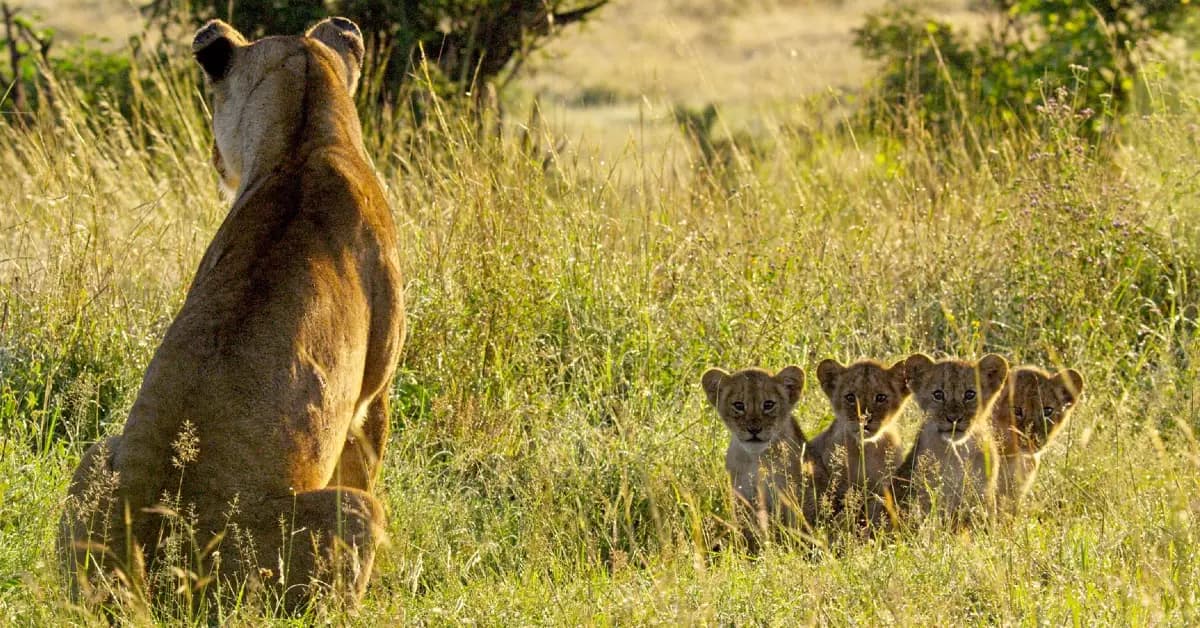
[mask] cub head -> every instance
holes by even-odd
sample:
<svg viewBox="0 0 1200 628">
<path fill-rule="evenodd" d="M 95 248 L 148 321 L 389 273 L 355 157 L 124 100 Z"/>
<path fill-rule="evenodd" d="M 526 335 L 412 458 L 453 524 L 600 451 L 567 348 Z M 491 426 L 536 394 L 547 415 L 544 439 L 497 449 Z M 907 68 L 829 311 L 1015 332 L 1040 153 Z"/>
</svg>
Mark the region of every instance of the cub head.
<svg viewBox="0 0 1200 628">
<path fill-rule="evenodd" d="M 1025 443 L 1035 451 L 1045 447 L 1052 437 L 1065 423 L 1084 386 L 1083 378 L 1079 372 L 1073 369 L 1062 370 L 1053 375 L 1034 367 L 1021 367 L 1010 373 L 1006 392 L 1012 423 Z"/>
<path fill-rule="evenodd" d="M 778 439 L 792 420 L 791 413 L 803 390 L 804 373 L 798 366 L 788 366 L 773 376 L 766 371 L 752 368 L 730 373 L 714 367 L 703 374 L 701 382 L 709 402 L 715 408 L 734 439 L 746 452 L 755 455 L 763 453 L 771 443 Z"/>
<path fill-rule="evenodd" d="M 257 158 L 287 155 L 289 142 L 295 142 L 297 127 L 313 109 L 334 106 L 347 107 L 354 112 L 351 99 L 361 74 L 364 50 L 361 34 L 357 26 L 345 18 L 336 17 L 323 20 L 302 36 L 268 37 L 250 43 L 230 25 L 213 19 L 198 30 L 193 39 L 193 53 L 211 85 L 214 138 L 213 160 L 225 186 L 236 190 L 242 176 Z"/>
<path fill-rule="evenodd" d="M 924 354 L 914 354 L 905 361 L 905 371 L 909 388 L 925 416 L 925 423 L 936 427 L 938 431 L 950 438 L 966 433 L 989 408 L 991 403 L 1001 390 L 1008 372 L 1008 363 L 1003 357 L 993 354 L 986 355 L 977 363 L 954 359 L 948 359 L 936 362 Z"/>
<path fill-rule="evenodd" d="M 822 389 L 830 401 L 834 411 L 834 420 L 852 429 L 851 433 L 870 438 L 892 422 L 897 417 L 910 393 L 906 381 L 904 361 L 898 362 L 889 368 L 873 360 L 860 361 L 845 367 L 835 360 L 826 359 L 817 366 L 817 376 Z"/>
</svg>

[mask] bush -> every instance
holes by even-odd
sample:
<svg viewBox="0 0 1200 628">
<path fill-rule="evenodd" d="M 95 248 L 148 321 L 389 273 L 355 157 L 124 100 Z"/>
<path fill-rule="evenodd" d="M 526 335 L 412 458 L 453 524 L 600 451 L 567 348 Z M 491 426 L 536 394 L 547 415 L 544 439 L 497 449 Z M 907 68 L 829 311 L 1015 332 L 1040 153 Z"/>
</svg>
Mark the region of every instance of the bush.
<svg viewBox="0 0 1200 628">
<path fill-rule="evenodd" d="M 929 18 L 912 6 L 890 7 L 868 16 L 863 26 L 855 31 L 857 45 L 869 59 L 882 62 L 877 88 L 883 106 L 893 111 L 901 111 L 934 128 L 945 128 L 960 118 L 971 117 L 987 121 L 1028 122 L 1034 109 L 1059 87 L 1070 88 L 1076 109 L 1101 113 L 1091 117 L 1081 131 L 1094 137 L 1103 131 L 1116 115 L 1128 110 L 1135 94 L 1138 54 L 1160 41 L 1183 18 L 1187 0 L 1104 0 L 1096 4 L 1082 0 L 984 0 L 982 9 L 994 15 L 994 25 L 982 37 L 974 37 L 944 22 Z"/>
<path fill-rule="evenodd" d="M 8 74 L 0 70 L 0 106 L 20 114 L 35 112 L 51 106 L 59 89 L 64 86 L 76 87 L 85 104 L 95 106 L 104 101 L 119 104 L 126 115 L 133 91 L 131 72 L 132 59 L 128 51 L 113 52 L 104 50 L 99 44 L 104 42 L 91 37 L 71 43 L 66 48 L 57 47 L 54 30 L 40 27 L 37 18 L 10 11 L 5 22 L 13 27 L 0 32 L 0 47 L 8 64 Z"/>
<path fill-rule="evenodd" d="M 441 75 L 454 94 L 488 96 L 485 88 L 507 70 L 515 70 L 526 55 L 557 33 L 560 27 L 581 21 L 609 0 L 406 0 L 400 3 L 386 0 L 306 0 L 288 3 L 285 10 L 272 0 L 248 0 L 237 3 L 236 10 L 225 0 L 182 2 L 178 0 L 152 0 L 145 9 L 151 16 L 171 17 L 182 5 L 197 23 L 216 16 L 226 20 L 248 36 L 296 34 L 328 14 L 343 15 L 355 21 L 362 30 L 374 73 L 368 76 L 366 94 L 394 103 L 398 88 L 409 80 L 423 58 L 431 62 L 427 68 Z"/>
</svg>

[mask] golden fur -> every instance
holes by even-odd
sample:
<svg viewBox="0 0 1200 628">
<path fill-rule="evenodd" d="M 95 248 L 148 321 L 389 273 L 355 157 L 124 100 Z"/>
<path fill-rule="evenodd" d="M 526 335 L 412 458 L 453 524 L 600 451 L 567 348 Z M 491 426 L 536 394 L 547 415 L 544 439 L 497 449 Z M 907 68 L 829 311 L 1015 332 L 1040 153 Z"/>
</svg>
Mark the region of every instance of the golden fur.
<svg viewBox="0 0 1200 628">
<path fill-rule="evenodd" d="M 730 434 L 730 443 L 726 453 L 726 468 L 734 491 L 739 521 L 751 551 L 757 550 L 760 535 L 769 531 L 769 520 L 777 520 L 789 526 L 810 525 L 816 520 L 819 496 L 828 484 L 827 474 L 812 450 L 791 413 L 803 389 L 805 373 L 797 366 L 788 366 L 775 375 L 759 369 L 746 369 L 731 373 L 718 369 L 709 369 L 702 377 L 702 385 L 710 404 L 714 407 Z"/>
<path fill-rule="evenodd" d="M 997 490 L 998 497 L 1008 510 L 1015 510 L 1032 485 L 1038 469 L 1042 452 L 1050 441 L 1066 422 L 1084 386 L 1083 376 L 1073 369 L 1067 369 L 1052 375 L 1038 367 L 1024 366 L 1009 372 L 1006 385 L 995 403 L 992 414 L 992 428 L 1000 453 L 1000 463 Z"/>
<path fill-rule="evenodd" d="M 1009 364 L 1000 356 L 990 353 L 977 363 L 953 359 L 936 362 L 922 354 L 914 354 L 905 361 L 905 369 L 909 388 L 924 417 L 917 439 L 896 474 L 893 491 L 901 501 L 926 514 L 936 506 L 937 511 L 953 524 L 966 523 L 979 514 L 988 514 L 993 510 L 998 459 L 988 419 L 992 404 L 1004 383 Z"/>
<path fill-rule="evenodd" d="M 203 257 L 183 305 L 153 357 L 122 433 L 88 449 L 73 477 L 60 534 L 61 552 L 73 576 L 121 568 L 133 586 L 162 559 L 163 499 L 194 516 L 197 552 L 219 539 L 220 578 L 282 585 L 287 609 L 303 607 L 318 582 L 354 604 L 365 589 L 384 522 L 383 509 L 372 493 L 388 431 L 387 394 L 403 341 L 403 302 L 395 228 L 388 204 L 363 147 L 359 123 L 351 96 L 363 61 L 361 35 L 350 21 L 333 17 L 298 37 L 271 37 L 250 44 L 227 24 L 213 20 L 198 31 L 192 48 L 213 89 L 214 160 L 225 184 L 236 192 L 233 205 Z M 204 574 L 213 560 L 190 566 Z"/>
<path fill-rule="evenodd" d="M 888 367 L 873 360 L 863 360 L 845 367 L 831 358 L 819 363 L 816 373 L 822 389 L 833 407 L 834 419 L 827 429 L 812 440 L 811 447 L 829 471 L 832 495 L 839 506 L 855 506 L 853 515 L 873 525 L 881 523 L 886 515 L 885 494 L 891 483 L 891 476 L 902 456 L 901 440 L 895 423 L 910 393 L 906 383 L 904 361 Z M 847 493 L 854 496 L 847 502 Z"/>
</svg>

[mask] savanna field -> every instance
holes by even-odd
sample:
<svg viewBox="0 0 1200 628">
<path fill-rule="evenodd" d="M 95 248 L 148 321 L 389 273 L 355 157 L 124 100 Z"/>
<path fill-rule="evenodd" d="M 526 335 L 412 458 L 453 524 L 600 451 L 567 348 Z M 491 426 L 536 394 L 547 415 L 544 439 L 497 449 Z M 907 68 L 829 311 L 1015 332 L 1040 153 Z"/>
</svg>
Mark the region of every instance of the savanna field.
<svg viewBox="0 0 1200 628">
<path fill-rule="evenodd" d="M 453 103 L 432 98 L 422 126 L 400 112 L 360 106 L 368 146 L 395 212 L 406 282 L 407 339 L 392 393 L 392 431 L 378 493 L 387 510 L 389 542 L 381 551 L 362 608 L 352 614 L 323 606 L 300 620 L 271 619 L 250 603 L 201 618 L 178 608 L 120 610 L 118 621 L 245 625 L 321 622 L 355 625 L 829 624 L 1188 625 L 1200 622 L 1200 410 L 1196 403 L 1200 356 L 1200 59 L 1191 47 L 1166 58 L 1139 56 L 1137 94 L 1124 116 L 1084 106 L 1082 80 L 1044 92 L 1025 118 L 1007 119 L 965 103 L 937 126 L 903 110 L 881 108 L 868 124 L 870 63 L 856 57 L 850 74 L 835 75 L 816 57 L 794 56 L 803 28 L 733 62 L 713 50 L 743 44 L 749 30 L 819 18 L 842 38 L 813 44 L 829 58 L 848 56 L 861 5 L 769 3 L 760 11 L 687 12 L 668 2 L 674 12 L 654 29 L 612 6 L 574 40 L 562 39 L 509 89 L 503 133 L 485 133 Z M 132 64 L 141 88 L 121 107 L 74 85 L 58 85 L 53 106 L 0 121 L 0 625 L 103 625 L 105 618 L 69 604 L 57 567 L 54 538 L 71 471 L 88 445 L 121 429 L 150 358 L 180 305 L 205 248 L 228 210 L 210 161 L 211 135 L 204 85 L 185 47 Z M 835 526 L 812 539 L 784 538 L 753 559 L 738 550 L 725 456 L 729 436 L 699 387 L 704 369 L 800 365 L 809 377 L 795 415 L 810 438 L 833 418 L 813 371 L 823 358 L 895 361 L 917 351 L 975 359 L 989 352 L 1053 369 L 1075 367 L 1088 383 L 1069 423 L 1047 454 L 1021 516 L 956 533 L 936 521 L 869 539 Z M 723 112 L 709 131 L 714 159 L 680 121 L 676 101 L 697 112 L 710 100 Z M 610 37 L 651 37 L 676 37 L 664 58 L 622 59 Z M 911 401 L 900 422 L 906 448 L 920 417 Z M 707 22 L 728 24 L 716 35 L 691 33 Z"/>
</svg>

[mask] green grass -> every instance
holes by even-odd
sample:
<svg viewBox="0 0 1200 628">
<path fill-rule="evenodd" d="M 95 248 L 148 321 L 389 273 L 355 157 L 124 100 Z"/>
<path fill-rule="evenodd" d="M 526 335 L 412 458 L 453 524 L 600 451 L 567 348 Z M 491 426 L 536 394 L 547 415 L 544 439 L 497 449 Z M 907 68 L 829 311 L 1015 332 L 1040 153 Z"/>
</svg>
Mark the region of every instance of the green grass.
<svg viewBox="0 0 1200 628">
<path fill-rule="evenodd" d="M 426 131 L 370 132 L 372 149 L 395 209 L 406 272 L 409 334 L 394 391 L 394 429 L 382 482 L 391 538 L 359 614 L 325 618 L 347 623 L 622 624 L 644 623 L 1187 624 L 1200 620 L 1199 463 L 1194 396 L 1200 345 L 1194 338 L 1200 271 L 1199 101 L 1183 98 L 1136 118 L 1100 149 L 1081 146 L 1065 131 L 1072 121 L 1049 112 L 1036 127 L 999 132 L 973 126 L 950 138 L 902 132 L 868 138 L 833 125 L 771 132 L 765 151 L 712 183 L 674 169 L 659 145 L 634 146 L 615 162 L 564 153 L 547 169 L 513 140 L 478 139 L 452 113 Z M 152 84 L 135 105 L 136 124 L 60 93 L 61 115 L 0 125 L 0 621 L 28 625 L 100 622 L 68 604 L 54 567 L 53 538 L 67 478 L 88 443 L 120 429 L 145 367 L 225 209 L 208 159 L 208 130 L 194 72 L 167 67 L 141 69 Z M 784 543 L 755 560 L 707 549 L 728 536 L 732 507 L 722 460 L 728 437 L 698 388 L 706 366 L 814 367 L 822 357 L 898 359 L 913 351 L 940 351 L 969 357 L 995 350 L 1018 362 L 1077 367 L 1089 385 L 1071 424 L 1047 458 L 1023 517 L 957 535 L 934 524 L 863 543 L 831 534 L 828 547 L 814 553 Z M 827 403 L 812 385 L 796 411 L 810 436 L 830 420 Z M 255 608 L 237 610 L 233 624 L 258 624 Z M 903 419 L 906 437 L 917 427 L 911 407 Z"/>
</svg>

